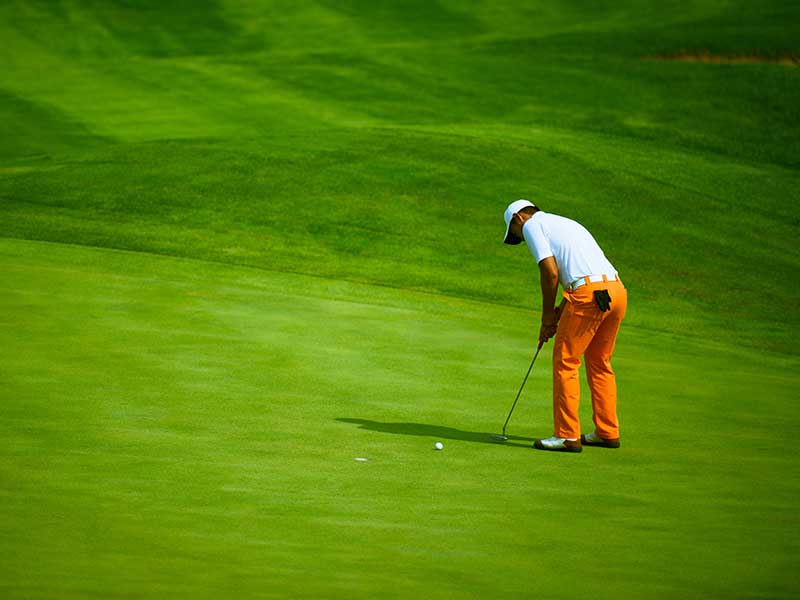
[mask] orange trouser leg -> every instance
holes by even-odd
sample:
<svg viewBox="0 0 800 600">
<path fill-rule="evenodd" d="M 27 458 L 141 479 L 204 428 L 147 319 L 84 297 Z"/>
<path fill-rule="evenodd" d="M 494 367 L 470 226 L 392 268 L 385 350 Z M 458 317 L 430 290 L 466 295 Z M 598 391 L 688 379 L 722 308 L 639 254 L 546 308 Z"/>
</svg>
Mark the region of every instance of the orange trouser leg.
<svg viewBox="0 0 800 600">
<path fill-rule="evenodd" d="M 612 310 L 608 312 L 596 332 L 585 353 L 587 377 L 591 391 L 594 424 L 596 433 L 604 439 L 619 439 L 619 426 L 616 409 L 617 405 L 617 389 L 615 375 L 611 365 L 611 358 L 615 347 L 616 337 L 627 307 L 627 291 L 619 284 L 619 289 L 608 287 L 612 300 Z"/>
<path fill-rule="evenodd" d="M 627 304 L 627 296 L 624 286 L 618 281 L 582 285 L 578 290 L 564 292 L 567 302 L 556 333 L 553 355 L 553 393 L 554 435 L 563 438 L 579 438 L 581 433 L 579 414 L 580 391 L 579 372 L 582 356 L 586 353 L 588 374 L 592 394 L 595 422 L 601 422 L 597 433 L 602 437 L 619 437 L 616 415 L 616 383 L 610 361 L 620 323 L 624 316 Z M 610 312 L 602 312 L 595 303 L 593 293 L 597 289 L 608 289 L 612 299 Z"/>
</svg>

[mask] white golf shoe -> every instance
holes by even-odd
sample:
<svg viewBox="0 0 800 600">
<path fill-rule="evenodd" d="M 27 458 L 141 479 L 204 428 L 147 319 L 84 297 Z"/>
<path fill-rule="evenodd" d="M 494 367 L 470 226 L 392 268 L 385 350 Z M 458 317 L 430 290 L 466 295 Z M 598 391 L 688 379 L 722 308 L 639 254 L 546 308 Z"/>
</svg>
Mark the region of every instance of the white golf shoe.
<svg viewBox="0 0 800 600">
<path fill-rule="evenodd" d="M 566 438 L 553 437 L 545 439 L 536 439 L 534 443 L 534 449 L 577 453 L 582 451 L 581 441 L 576 438 Z"/>
</svg>

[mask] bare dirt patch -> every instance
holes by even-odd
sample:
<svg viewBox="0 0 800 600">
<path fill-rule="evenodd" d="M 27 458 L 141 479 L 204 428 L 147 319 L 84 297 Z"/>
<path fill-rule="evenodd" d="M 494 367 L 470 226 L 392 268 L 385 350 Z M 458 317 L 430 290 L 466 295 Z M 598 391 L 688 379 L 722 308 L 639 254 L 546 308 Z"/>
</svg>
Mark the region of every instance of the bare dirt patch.
<svg viewBox="0 0 800 600">
<path fill-rule="evenodd" d="M 645 58 L 651 60 L 697 62 L 715 64 L 774 64 L 792 67 L 800 67 L 800 53 L 783 53 L 776 55 L 768 55 L 755 53 L 749 54 L 717 54 L 706 51 L 681 51 L 673 54 L 662 54 Z"/>
</svg>

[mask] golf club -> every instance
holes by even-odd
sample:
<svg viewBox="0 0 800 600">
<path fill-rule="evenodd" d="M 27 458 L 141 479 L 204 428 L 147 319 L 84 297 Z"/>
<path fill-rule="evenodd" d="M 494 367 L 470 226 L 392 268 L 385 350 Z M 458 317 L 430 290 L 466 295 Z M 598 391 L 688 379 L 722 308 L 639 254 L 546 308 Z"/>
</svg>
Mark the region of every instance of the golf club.
<svg viewBox="0 0 800 600">
<path fill-rule="evenodd" d="M 527 380 L 542 347 L 544 343 L 540 342 L 535 353 L 525 376 L 503 426 L 501 434 L 493 434 L 492 437 L 497 441 L 505 441 L 509 438 L 506 435 L 506 428 Z"/>
<path fill-rule="evenodd" d="M 535 363 L 540 351 L 543 346 L 543 342 L 539 342 L 537 349 L 534 355 L 528 370 L 516 396 L 502 429 L 502 434 L 492 434 L 492 439 L 499 442 L 508 440 L 506 433 L 506 428 L 530 373 Z M 559 322 L 566 302 L 565 298 L 556 309 L 557 320 L 556 323 Z"/>
</svg>

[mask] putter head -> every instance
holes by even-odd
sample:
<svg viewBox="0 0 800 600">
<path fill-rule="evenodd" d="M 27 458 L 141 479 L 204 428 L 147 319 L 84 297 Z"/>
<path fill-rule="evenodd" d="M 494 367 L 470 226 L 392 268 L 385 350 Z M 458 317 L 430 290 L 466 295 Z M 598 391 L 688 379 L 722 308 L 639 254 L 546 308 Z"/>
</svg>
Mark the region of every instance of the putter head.
<svg viewBox="0 0 800 600">
<path fill-rule="evenodd" d="M 503 442 L 508 440 L 508 437 L 503 434 L 493 434 L 492 433 L 491 438 L 494 442 Z"/>
</svg>

